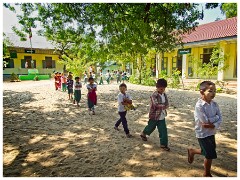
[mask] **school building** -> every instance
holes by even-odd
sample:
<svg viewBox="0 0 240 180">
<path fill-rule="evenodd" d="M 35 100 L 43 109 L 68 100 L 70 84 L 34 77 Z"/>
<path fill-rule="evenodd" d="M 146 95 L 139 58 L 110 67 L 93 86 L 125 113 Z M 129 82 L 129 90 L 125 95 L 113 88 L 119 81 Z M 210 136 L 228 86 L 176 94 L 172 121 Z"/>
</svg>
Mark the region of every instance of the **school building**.
<svg viewBox="0 0 240 180">
<path fill-rule="evenodd" d="M 183 38 L 184 46 L 176 48 L 173 52 L 165 52 L 161 54 L 156 54 L 156 73 L 157 79 L 162 70 L 166 70 L 169 76 L 175 68 L 181 71 L 181 76 L 185 79 L 194 79 L 198 78 L 198 77 L 195 71 L 201 64 L 193 63 L 193 59 L 201 60 L 202 63 L 209 63 L 210 59 L 213 49 L 218 43 L 221 50 L 222 55 L 226 57 L 224 63 L 229 66 L 226 70 L 222 71 L 218 71 L 217 76 L 213 77 L 213 79 L 222 81 L 225 80 L 237 81 L 237 17 L 235 17 L 213 22 L 206 24 L 200 25 L 193 31 L 189 34 L 184 35 Z M 221 62 L 218 67 L 225 65 Z"/>
<path fill-rule="evenodd" d="M 38 70 L 39 74 L 45 75 L 47 74 L 51 75 L 54 71 L 63 72 L 63 65 L 59 63 L 58 64 L 59 59 L 59 55 L 55 52 L 54 51 L 54 47 L 50 42 L 45 39 L 45 37 L 38 36 L 33 34 L 32 39 L 31 37 L 32 45 L 32 50 L 31 47 L 29 38 L 25 41 L 20 41 L 20 37 L 19 37 L 13 33 L 6 33 L 6 35 L 9 39 L 12 44 L 8 49 L 9 49 L 10 54 L 10 58 L 4 60 L 7 61 L 7 66 L 4 68 L 3 73 L 3 78 L 8 77 L 13 73 L 17 74 L 18 75 L 27 75 L 28 73 L 28 69 L 34 69 L 34 68 Z"/>
</svg>

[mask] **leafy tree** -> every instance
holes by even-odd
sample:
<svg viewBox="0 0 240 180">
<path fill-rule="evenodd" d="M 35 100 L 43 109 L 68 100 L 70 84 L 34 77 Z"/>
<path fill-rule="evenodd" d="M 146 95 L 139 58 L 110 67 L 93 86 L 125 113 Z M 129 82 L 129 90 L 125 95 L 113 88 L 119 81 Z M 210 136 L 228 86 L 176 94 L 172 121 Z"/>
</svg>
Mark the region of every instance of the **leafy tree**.
<svg viewBox="0 0 240 180">
<path fill-rule="evenodd" d="M 236 17 L 237 15 L 237 3 L 206 3 L 206 9 L 211 9 L 215 8 L 220 7 L 221 12 L 226 15 L 226 18 Z"/>
<path fill-rule="evenodd" d="M 12 44 L 9 39 L 8 36 L 7 38 L 5 33 L 3 33 L 3 68 L 4 70 L 7 65 L 8 64 L 5 59 L 10 58 L 10 53 L 8 49 L 8 46 L 12 45 Z"/>
<path fill-rule="evenodd" d="M 198 4 L 192 3 L 50 3 L 23 3 L 19 5 L 24 15 L 18 15 L 19 21 L 23 29 L 12 28 L 23 39 L 29 32 L 29 28 L 36 28 L 36 22 L 40 22 L 43 29 L 38 33 L 56 43 L 56 50 L 59 52 L 61 60 L 66 63 L 70 63 L 80 58 L 82 62 L 94 64 L 98 63 L 102 64 L 108 60 L 115 60 L 122 63 L 134 62 L 138 56 L 141 63 L 136 63 L 140 72 L 146 63 L 144 58 L 150 49 L 154 49 L 158 52 L 165 52 L 174 49 L 177 45 L 182 43 L 181 35 L 194 29 L 198 24 L 195 20 L 203 18 L 203 12 L 198 10 Z M 11 4 L 3 4 L 9 9 L 14 10 Z M 141 71 L 139 74 L 141 80 Z"/>
</svg>

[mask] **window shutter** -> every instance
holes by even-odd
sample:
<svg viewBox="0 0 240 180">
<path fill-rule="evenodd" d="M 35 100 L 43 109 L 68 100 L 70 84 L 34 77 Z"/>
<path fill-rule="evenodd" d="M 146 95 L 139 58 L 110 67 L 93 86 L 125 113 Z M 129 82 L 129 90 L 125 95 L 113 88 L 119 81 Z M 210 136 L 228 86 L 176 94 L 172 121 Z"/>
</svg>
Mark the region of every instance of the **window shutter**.
<svg viewBox="0 0 240 180">
<path fill-rule="evenodd" d="M 21 59 L 21 68 L 25 68 L 25 64 L 26 60 L 25 59 Z"/>
<path fill-rule="evenodd" d="M 44 60 L 42 60 L 42 67 L 45 68 L 46 68 L 46 61 Z"/>
<path fill-rule="evenodd" d="M 36 68 L 36 60 L 32 60 L 34 61 L 34 68 Z"/>
<path fill-rule="evenodd" d="M 14 60 L 12 59 L 10 59 L 9 63 L 9 67 L 12 68 L 14 68 Z"/>
<path fill-rule="evenodd" d="M 15 51 L 10 51 L 10 57 L 13 58 L 17 58 L 17 52 Z"/>
<path fill-rule="evenodd" d="M 55 65 L 55 60 L 52 60 L 52 68 L 56 68 Z"/>
</svg>

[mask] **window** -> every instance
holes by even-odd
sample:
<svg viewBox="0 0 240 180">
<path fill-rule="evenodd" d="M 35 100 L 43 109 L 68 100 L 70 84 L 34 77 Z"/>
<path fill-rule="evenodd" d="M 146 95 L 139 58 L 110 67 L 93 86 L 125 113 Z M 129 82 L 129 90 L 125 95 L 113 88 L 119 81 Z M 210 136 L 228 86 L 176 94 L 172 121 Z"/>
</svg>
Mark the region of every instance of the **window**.
<svg viewBox="0 0 240 180">
<path fill-rule="evenodd" d="M 52 57 L 45 57 L 45 60 L 42 60 L 42 64 L 43 68 L 55 68 L 55 60 L 52 60 Z"/>
<path fill-rule="evenodd" d="M 17 51 L 15 50 L 10 50 L 10 57 L 13 58 L 17 58 Z"/>
<path fill-rule="evenodd" d="M 14 68 L 14 60 L 9 58 L 5 58 L 7 59 L 2 60 L 6 62 L 6 65 L 2 68 Z"/>
<path fill-rule="evenodd" d="M 173 57 L 172 60 L 172 70 L 176 69 L 177 67 L 177 57 Z"/>
<path fill-rule="evenodd" d="M 203 48 L 203 54 L 200 54 L 200 58 L 202 61 L 202 63 L 204 63 L 208 64 L 210 61 L 211 56 L 212 54 L 213 48 Z"/>
<path fill-rule="evenodd" d="M 193 72 L 192 67 L 193 69 L 193 63 L 192 58 L 194 57 L 190 56 L 189 55 L 188 62 L 188 74 L 191 78 L 193 76 Z"/>
<path fill-rule="evenodd" d="M 24 59 L 21 60 L 21 68 L 36 68 L 36 60 L 32 60 L 32 57 L 30 56 L 24 56 Z"/>
<path fill-rule="evenodd" d="M 166 57 L 164 57 L 162 61 L 161 68 L 161 70 L 165 70 L 167 72 L 168 58 Z"/>
</svg>

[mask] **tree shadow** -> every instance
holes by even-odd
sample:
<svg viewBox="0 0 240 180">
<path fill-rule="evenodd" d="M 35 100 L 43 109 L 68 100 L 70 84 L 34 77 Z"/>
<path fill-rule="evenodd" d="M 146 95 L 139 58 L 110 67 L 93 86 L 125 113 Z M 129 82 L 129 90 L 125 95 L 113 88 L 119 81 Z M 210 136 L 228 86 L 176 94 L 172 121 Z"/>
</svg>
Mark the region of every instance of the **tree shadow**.
<svg viewBox="0 0 240 180">
<path fill-rule="evenodd" d="M 49 100 L 50 104 L 40 108 L 36 103 L 41 100 L 38 93 L 9 91 L 4 91 L 3 104 L 4 109 L 3 114 L 3 145 L 4 149 L 3 164 L 3 173 L 4 177 L 102 177 L 123 177 L 127 176 L 138 177 L 152 177 L 157 176 L 168 177 L 171 172 L 171 177 L 184 177 L 187 171 L 189 176 L 198 177 L 202 175 L 203 169 L 203 156 L 196 156 L 193 165 L 187 164 L 187 148 L 190 146 L 198 147 L 197 139 L 195 138 L 193 112 L 196 101 L 199 95 L 194 92 L 180 92 L 176 90 L 169 90 L 169 95 L 170 107 L 168 111 L 167 123 L 169 138 L 170 152 L 162 151 L 159 147 L 159 140 L 157 130 L 151 134 L 147 142 L 143 142 L 139 135 L 146 125 L 148 120 L 149 98 L 152 92 L 152 87 L 147 90 L 142 89 L 141 92 L 133 89 L 128 90 L 133 97 L 133 102 L 137 106 L 137 110 L 128 112 L 127 117 L 130 131 L 135 136 L 132 138 L 126 138 L 123 128 L 118 132 L 113 129 L 114 124 L 119 117 L 117 113 L 117 104 L 116 99 L 118 92 L 118 85 L 110 93 L 104 92 L 98 94 L 98 103 L 95 116 L 88 114 L 86 102 L 86 95 L 82 96 L 80 107 L 79 109 L 69 101 L 66 100 L 67 93 L 58 92 L 54 94 L 60 97 L 54 101 Z M 237 166 L 236 133 L 230 134 L 226 134 L 216 135 L 217 147 L 219 158 L 212 164 L 214 165 L 213 174 L 220 177 L 231 176 L 236 176 Z M 230 133 L 232 126 L 236 125 L 236 116 L 232 116 L 231 119 L 226 119 L 226 123 L 223 123 L 223 129 Z M 189 99 L 189 103 L 184 108 L 181 103 L 175 101 L 176 96 L 182 96 Z M 221 97 L 218 105 L 223 106 L 222 100 L 233 100 Z M 14 103 L 9 103 L 13 100 L 19 97 L 23 98 Z M 222 113 L 225 118 L 228 109 L 223 109 Z M 28 93 L 28 98 L 23 96 Z M 225 141 L 220 141 L 221 137 Z M 232 142 L 232 146 L 227 145 Z M 190 118 L 189 113 L 193 115 Z M 233 103 L 230 105 L 237 105 Z"/>
</svg>

